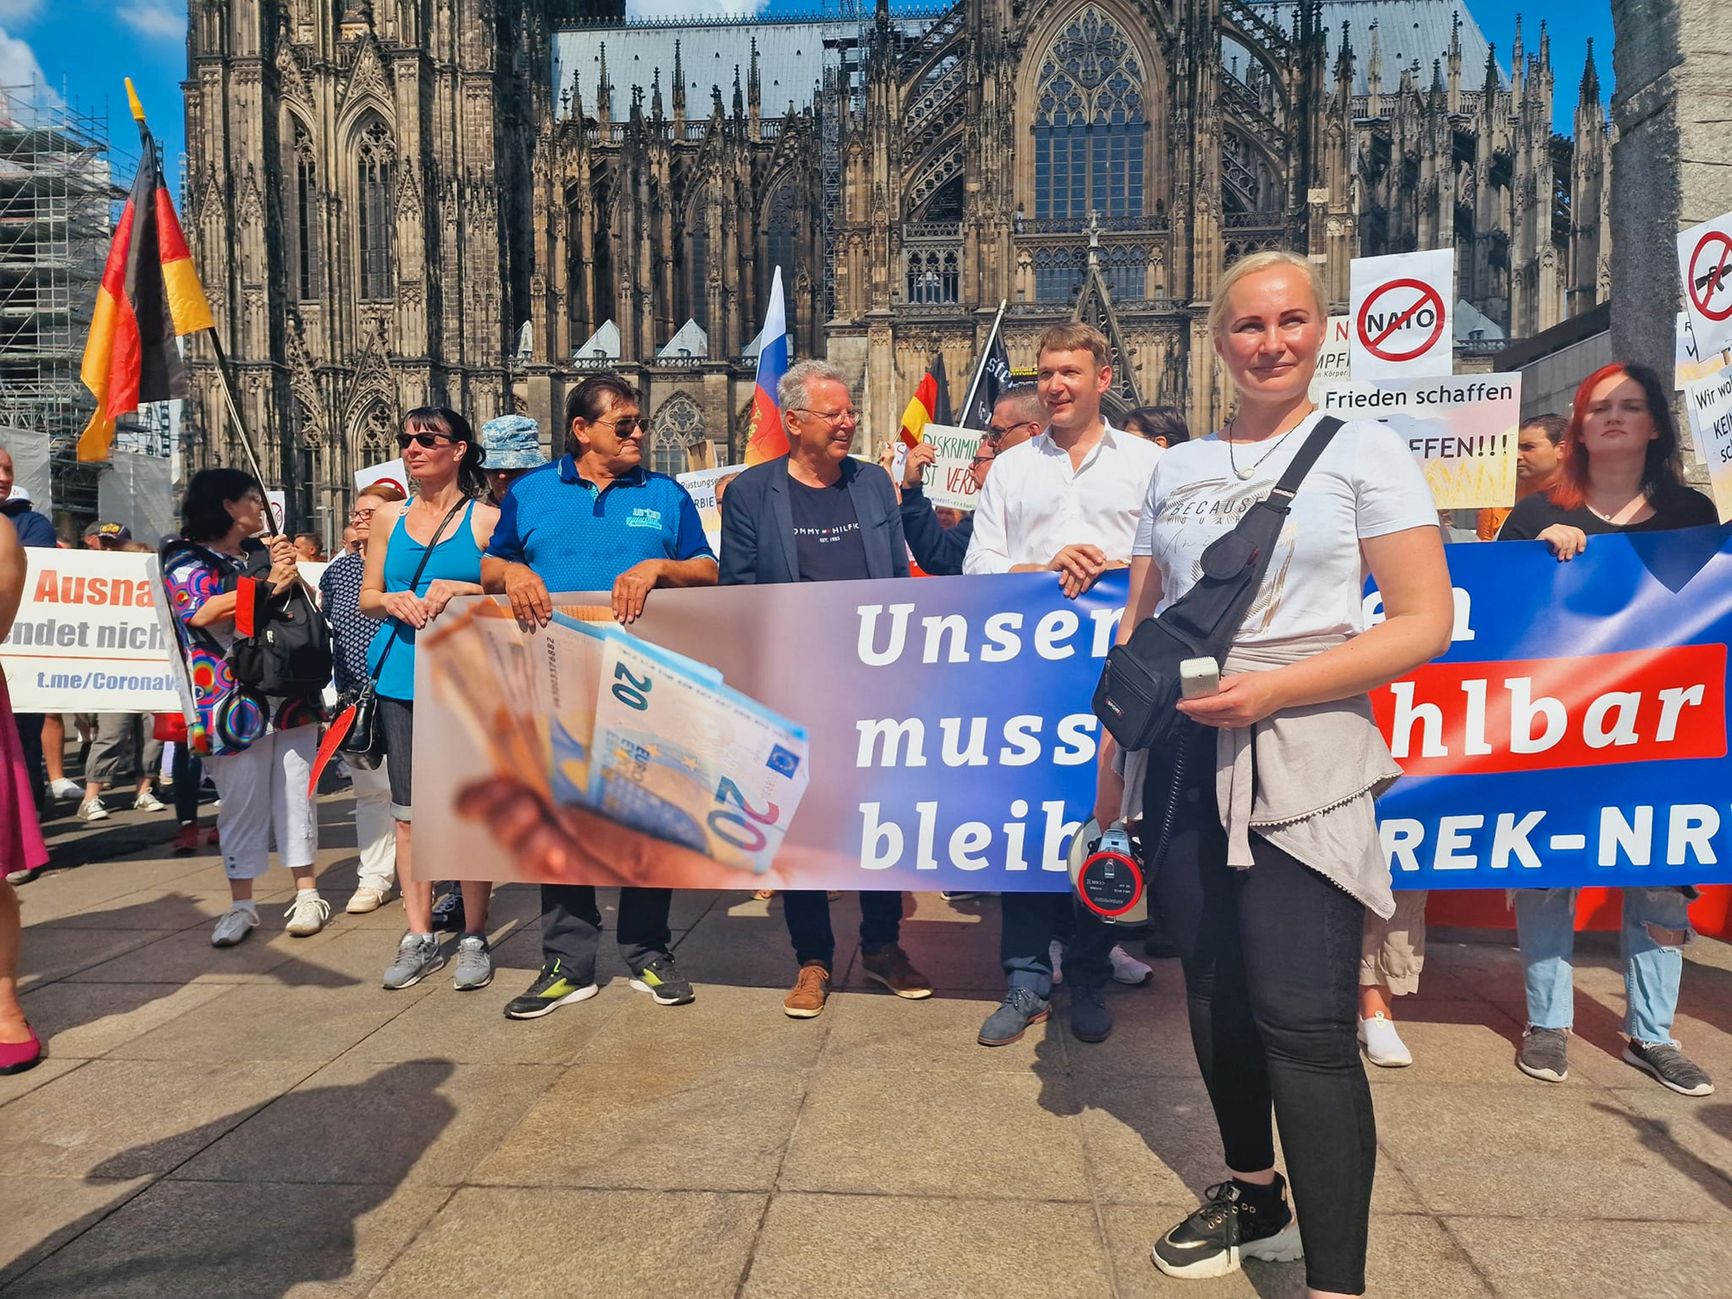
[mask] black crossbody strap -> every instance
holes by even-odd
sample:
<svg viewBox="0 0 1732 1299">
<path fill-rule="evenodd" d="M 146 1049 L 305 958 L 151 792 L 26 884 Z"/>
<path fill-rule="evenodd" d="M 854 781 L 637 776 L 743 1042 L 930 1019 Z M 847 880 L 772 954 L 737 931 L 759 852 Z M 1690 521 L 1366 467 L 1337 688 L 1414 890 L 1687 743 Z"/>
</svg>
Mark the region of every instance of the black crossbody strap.
<svg viewBox="0 0 1732 1299">
<path fill-rule="evenodd" d="M 1272 506 L 1285 514 L 1303 480 L 1343 425 L 1343 421 L 1337 417 L 1327 416 L 1320 419 L 1270 494 Z"/>
<path fill-rule="evenodd" d="M 409 585 L 411 593 L 417 586 L 434 550 L 441 540 L 442 535 L 454 516 L 466 505 L 474 503 L 469 497 L 460 497 L 453 505 L 436 529 L 433 538 L 426 548 Z M 374 674 L 376 678 L 391 650 L 397 642 L 401 624 L 393 619 L 389 636 L 382 651 Z"/>
</svg>

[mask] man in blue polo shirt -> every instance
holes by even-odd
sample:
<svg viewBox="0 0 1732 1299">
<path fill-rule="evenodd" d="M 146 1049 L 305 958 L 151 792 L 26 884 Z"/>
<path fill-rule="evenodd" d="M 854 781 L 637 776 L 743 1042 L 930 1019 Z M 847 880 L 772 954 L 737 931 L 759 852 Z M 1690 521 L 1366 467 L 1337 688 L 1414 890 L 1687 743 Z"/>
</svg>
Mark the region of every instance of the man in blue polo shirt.
<svg viewBox="0 0 1732 1299">
<path fill-rule="evenodd" d="M 692 498 L 673 478 L 643 468 L 643 441 L 647 431 L 636 388 L 615 374 L 589 376 L 566 399 L 567 454 L 559 461 L 531 470 L 513 483 L 501 503 L 500 519 L 483 560 L 483 588 L 506 594 L 520 622 L 545 624 L 553 611 L 549 592 L 611 591 L 614 617 L 626 624 L 640 616 L 651 588 L 715 585 L 718 571 Z M 526 992 L 508 1003 L 504 1014 L 515 1019 L 537 1019 L 566 1003 L 584 1000 L 598 992 L 594 976 L 601 920 L 592 885 L 542 885 L 543 968 Z M 677 969 L 669 949 L 671 889 L 626 888 L 620 892 L 617 941 L 632 974 L 631 985 L 666 1006 L 693 1002 L 693 988 Z"/>
</svg>

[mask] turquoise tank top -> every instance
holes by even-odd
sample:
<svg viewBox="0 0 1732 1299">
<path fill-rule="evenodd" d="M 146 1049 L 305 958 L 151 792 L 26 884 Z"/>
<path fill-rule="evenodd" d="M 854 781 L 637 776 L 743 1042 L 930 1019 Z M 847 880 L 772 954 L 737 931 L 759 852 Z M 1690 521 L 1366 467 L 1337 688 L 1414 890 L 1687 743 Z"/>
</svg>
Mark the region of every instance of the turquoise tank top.
<svg viewBox="0 0 1732 1299">
<path fill-rule="evenodd" d="M 368 663 L 376 682 L 376 693 L 383 697 L 406 701 L 414 698 L 415 629 L 392 617 L 382 620 L 369 647 Z M 475 504 L 471 501 L 454 530 L 445 535 L 434 548 L 413 593 L 423 597 L 433 581 L 441 579 L 475 583 L 480 581 L 482 551 L 474 539 L 471 515 Z M 384 572 L 385 591 L 407 591 L 428 549 L 406 532 L 406 509 L 395 523 L 388 544 Z M 398 634 L 387 655 L 385 649 L 394 629 Z"/>
</svg>

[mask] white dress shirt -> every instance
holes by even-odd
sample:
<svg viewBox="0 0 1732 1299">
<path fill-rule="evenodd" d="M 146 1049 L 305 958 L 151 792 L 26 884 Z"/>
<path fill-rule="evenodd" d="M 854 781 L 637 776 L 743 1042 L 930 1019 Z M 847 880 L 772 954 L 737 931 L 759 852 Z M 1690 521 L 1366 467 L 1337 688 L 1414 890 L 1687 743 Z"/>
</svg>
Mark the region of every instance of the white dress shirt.
<svg viewBox="0 0 1732 1299">
<path fill-rule="evenodd" d="M 1055 445 L 1048 431 L 994 458 L 975 510 L 973 532 L 962 570 L 967 574 L 1008 572 L 1018 564 L 1047 565 L 1064 546 L 1086 543 L 1099 547 L 1110 560 L 1129 562 L 1148 487 L 1163 448 L 1107 424 L 1099 441 L 1074 471 L 1069 452 Z"/>
</svg>

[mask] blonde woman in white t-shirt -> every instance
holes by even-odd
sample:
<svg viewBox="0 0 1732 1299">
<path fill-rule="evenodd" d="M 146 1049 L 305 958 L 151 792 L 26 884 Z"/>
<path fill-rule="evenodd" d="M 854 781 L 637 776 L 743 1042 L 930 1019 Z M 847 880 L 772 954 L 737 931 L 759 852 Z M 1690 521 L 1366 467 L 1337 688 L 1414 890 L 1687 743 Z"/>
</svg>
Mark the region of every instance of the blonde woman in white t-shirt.
<svg viewBox="0 0 1732 1299">
<path fill-rule="evenodd" d="M 1372 800 L 1399 773 L 1373 723 L 1366 693 L 1443 652 L 1451 630 L 1451 595 L 1432 497 L 1406 445 L 1384 424 L 1354 421 L 1343 426 L 1303 481 L 1257 597 L 1223 666 L 1219 693 L 1178 705 L 1197 724 L 1182 751 L 1148 754 L 1146 779 L 1128 802 L 1143 813 L 1142 843 L 1154 855 L 1152 890 L 1184 963 L 1194 1047 L 1221 1133 L 1229 1179 L 1210 1188 L 1202 1206 L 1155 1242 L 1153 1261 L 1169 1276 L 1210 1277 L 1235 1271 L 1242 1257 L 1291 1260 L 1304 1254 L 1310 1296 L 1362 1295 L 1376 1139 L 1371 1097 L 1357 1047 L 1357 978 L 1364 916 L 1394 910 L 1389 877 L 1376 834 Z M 1288 252 L 1265 252 L 1242 259 L 1225 273 L 1209 316 L 1214 345 L 1237 391 L 1236 409 L 1223 430 L 1170 449 L 1156 467 L 1133 551 L 1129 599 L 1119 638 L 1192 587 L 1203 550 L 1274 486 L 1320 417 L 1307 398 L 1327 320 L 1322 291 L 1312 264 Z M 1369 630 L 1363 624 L 1361 591 L 1367 570 L 1378 580 L 1387 617 Z M 1274 1159 L 1271 1111 L 1279 1124 L 1300 1224 L 1297 1230 Z M 1126 800 L 1103 773 L 1100 823 L 1116 820 Z"/>
</svg>

